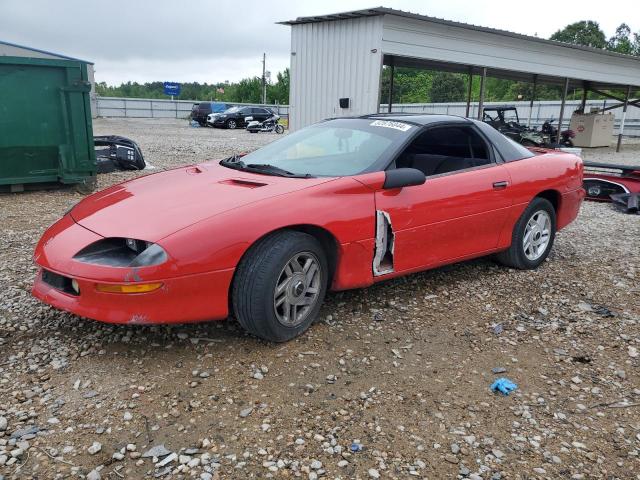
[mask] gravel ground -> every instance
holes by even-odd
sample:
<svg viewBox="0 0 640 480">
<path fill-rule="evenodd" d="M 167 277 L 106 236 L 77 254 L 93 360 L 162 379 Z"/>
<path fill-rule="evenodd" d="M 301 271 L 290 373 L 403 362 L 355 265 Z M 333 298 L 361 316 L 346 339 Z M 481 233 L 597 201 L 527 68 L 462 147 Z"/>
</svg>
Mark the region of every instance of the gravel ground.
<svg viewBox="0 0 640 480">
<path fill-rule="evenodd" d="M 0 195 L 0 290 L 0 478 L 86 478 L 90 479 L 147 478 L 398 478 L 541 479 L 640 478 L 640 338 L 639 253 L 640 217 L 620 213 L 608 204 L 585 203 L 577 221 L 559 234 L 549 261 L 536 272 L 508 271 L 483 258 L 379 284 L 369 289 L 330 294 L 320 319 L 305 336 L 283 345 L 268 344 L 245 335 L 232 320 L 174 327 L 108 326 L 57 311 L 35 301 L 28 292 L 35 272 L 31 259 L 33 246 L 45 229 L 82 196 L 68 189 Z M 99 119 L 95 124 L 96 134 L 122 134 L 138 140 L 149 162 L 159 170 L 252 149 L 277 138 L 273 135 L 188 127 L 184 121 Z M 640 144 L 633 144 L 617 157 L 608 148 L 586 151 L 589 160 L 640 163 Z M 518 389 L 507 397 L 490 393 L 489 384 L 502 375 L 518 383 Z M 135 176 L 140 172 L 103 175 L 99 180 L 100 188 Z"/>
</svg>

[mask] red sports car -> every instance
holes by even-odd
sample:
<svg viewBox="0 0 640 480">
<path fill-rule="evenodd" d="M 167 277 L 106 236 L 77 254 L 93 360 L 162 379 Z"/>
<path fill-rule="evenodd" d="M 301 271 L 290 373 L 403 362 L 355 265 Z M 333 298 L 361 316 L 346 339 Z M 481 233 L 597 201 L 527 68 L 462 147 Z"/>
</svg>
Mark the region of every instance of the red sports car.
<svg viewBox="0 0 640 480">
<path fill-rule="evenodd" d="M 371 115 L 366 117 L 331 119 L 292 133 L 252 153 L 145 176 L 103 190 L 84 199 L 44 233 L 33 256 L 40 269 L 32 293 L 47 304 L 99 321 L 127 324 L 177 323 L 223 319 L 232 311 L 242 326 L 255 335 L 273 341 L 287 341 L 304 331 L 316 318 L 327 290 L 356 289 L 399 276 L 494 253 L 501 263 L 517 269 L 536 269 L 550 253 L 556 232 L 575 219 L 585 194 L 582 185 L 583 166 L 580 157 L 561 152 L 533 153 L 479 121 L 444 115 Z"/>
</svg>

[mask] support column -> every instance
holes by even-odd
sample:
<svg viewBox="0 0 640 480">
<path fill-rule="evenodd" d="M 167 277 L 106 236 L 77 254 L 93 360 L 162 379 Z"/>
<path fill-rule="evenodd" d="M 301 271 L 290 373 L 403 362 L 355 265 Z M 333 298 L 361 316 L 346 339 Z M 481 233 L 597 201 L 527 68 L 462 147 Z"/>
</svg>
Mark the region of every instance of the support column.
<svg viewBox="0 0 640 480">
<path fill-rule="evenodd" d="M 624 102 L 622 116 L 619 131 L 616 149 L 616 152 L 620 152 L 622 139 L 624 128 L 629 100 L 631 92 L 631 88 L 630 84 L 627 88 L 627 90 Z"/>
<path fill-rule="evenodd" d="M 531 121 L 533 108 L 536 95 L 537 82 L 538 76 L 539 75 L 535 74 L 533 76 L 532 93 L 530 102 L 530 106 L 528 120 L 527 126 L 530 128 L 531 126 Z"/>
<path fill-rule="evenodd" d="M 588 82 L 584 81 L 586 82 L 583 82 L 583 92 L 581 104 L 581 110 L 583 114 L 585 114 L 587 97 L 589 88 L 588 87 Z"/>
<path fill-rule="evenodd" d="M 562 125 L 564 117 L 564 112 L 569 83 L 569 78 L 565 78 L 560 111 L 558 122 L 556 143 L 559 143 L 561 138 Z"/>
<path fill-rule="evenodd" d="M 487 67 L 482 67 L 482 74 L 480 82 L 480 87 L 479 102 L 477 116 L 477 120 L 482 120 L 483 114 L 484 101 L 485 91 L 485 83 L 487 71 Z"/>
<path fill-rule="evenodd" d="M 394 59 L 392 56 L 390 63 L 390 79 L 388 95 L 388 113 L 392 112 L 393 97 L 394 83 L 394 69 L 395 71 L 394 63 Z"/>
<path fill-rule="evenodd" d="M 465 117 L 469 117 L 470 113 L 470 109 L 472 93 L 473 73 L 472 67 L 469 67 L 468 80 L 468 85 L 467 100 Z"/>
</svg>

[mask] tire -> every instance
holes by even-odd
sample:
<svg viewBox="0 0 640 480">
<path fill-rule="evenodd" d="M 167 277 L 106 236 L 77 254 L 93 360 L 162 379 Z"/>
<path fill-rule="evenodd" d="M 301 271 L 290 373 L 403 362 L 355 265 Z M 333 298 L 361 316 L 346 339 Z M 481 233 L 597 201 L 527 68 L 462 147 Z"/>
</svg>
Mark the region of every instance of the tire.
<svg viewBox="0 0 640 480">
<path fill-rule="evenodd" d="M 498 262 L 508 267 L 525 270 L 535 269 L 542 264 L 547 257 L 554 243 L 556 228 L 556 213 L 552 204 L 546 198 L 536 197 L 527 207 L 517 222 L 513 230 L 511 246 L 506 250 L 495 255 Z M 548 232 L 544 249 L 540 250 L 542 243 L 536 249 L 535 242 L 539 241 L 544 243 L 545 231 Z M 525 238 L 529 229 L 530 222 L 534 224 L 529 236 Z M 528 248 L 525 247 L 525 240 L 531 240 L 533 235 L 533 244 L 528 243 Z M 548 228 L 540 228 L 548 222 Z"/>
<path fill-rule="evenodd" d="M 229 119 L 231 120 L 227 120 L 226 125 L 227 128 L 230 129 L 236 129 L 238 125 L 236 121 L 237 120 Z"/>
<path fill-rule="evenodd" d="M 283 134 L 284 132 L 284 127 L 281 125 L 276 125 L 275 130 L 276 133 L 279 134 Z"/>
<path fill-rule="evenodd" d="M 329 271 L 325 253 L 319 241 L 312 236 L 301 232 L 285 230 L 269 235 L 252 246 L 242 259 L 237 268 L 232 287 L 232 305 L 236 318 L 244 329 L 253 335 L 272 342 L 282 342 L 290 340 L 304 332 L 315 320 L 321 307 L 326 291 Z M 296 262 L 301 271 L 291 268 Z M 279 285 L 281 293 L 277 291 Z"/>
</svg>

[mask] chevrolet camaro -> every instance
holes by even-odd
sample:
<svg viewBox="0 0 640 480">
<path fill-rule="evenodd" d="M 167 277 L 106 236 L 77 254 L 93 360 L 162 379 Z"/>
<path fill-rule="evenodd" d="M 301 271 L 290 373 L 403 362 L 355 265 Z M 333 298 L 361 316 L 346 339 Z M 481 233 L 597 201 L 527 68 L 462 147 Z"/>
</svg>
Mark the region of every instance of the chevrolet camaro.
<svg viewBox="0 0 640 480">
<path fill-rule="evenodd" d="M 270 341 L 286 341 L 306 330 L 317 316 L 327 290 L 362 288 L 387 279 L 491 254 L 502 264 L 518 269 L 534 269 L 544 262 L 553 245 L 556 232 L 575 220 L 585 193 L 582 187 L 583 165 L 580 158 L 570 153 L 525 149 L 482 122 L 454 116 L 397 114 L 330 119 L 296 131 L 253 152 L 140 177 L 97 192 L 83 199 L 47 230 L 35 249 L 34 260 L 39 268 L 32 293 L 45 303 L 90 319 L 119 324 L 167 324 L 223 319 L 232 314 L 247 331 Z"/>
</svg>

